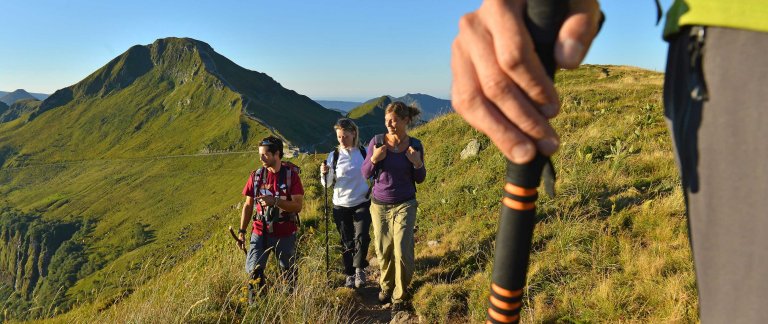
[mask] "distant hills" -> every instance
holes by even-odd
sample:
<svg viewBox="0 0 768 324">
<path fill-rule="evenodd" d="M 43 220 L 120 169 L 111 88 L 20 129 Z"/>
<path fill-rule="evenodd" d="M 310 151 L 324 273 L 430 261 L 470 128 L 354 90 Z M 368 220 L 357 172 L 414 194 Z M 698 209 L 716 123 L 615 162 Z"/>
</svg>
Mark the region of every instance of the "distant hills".
<svg viewBox="0 0 768 324">
<path fill-rule="evenodd" d="M 164 38 L 147 45 L 135 45 L 74 85 L 58 90 L 41 101 L 22 89 L 2 95 L 10 102 L 0 108 L 0 162 L 5 165 L 22 165 L 35 161 L 51 161 L 96 158 L 122 158 L 218 152 L 255 149 L 262 137 L 272 134 L 284 139 L 292 151 L 327 151 L 336 142 L 331 126 L 344 115 L 357 120 L 364 140 L 384 131 L 383 112 L 386 105 L 396 100 L 418 107 L 423 111 L 419 124 L 452 110 L 450 101 L 418 93 L 395 97 L 387 95 L 362 103 L 343 101 L 315 101 L 292 90 L 286 89 L 269 75 L 243 68 L 220 54 L 203 41 L 187 38 Z"/>
<path fill-rule="evenodd" d="M 12 105 L 14 103 L 19 100 L 30 99 L 41 100 L 26 91 L 22 89 L 18 89 L 14 91 L 0 95 L 0 101 L 1 101 L 8 105 Z"/>
<path fill-rule="evenodd" d="M 307 151 L 330 148 L 333 135 L 330 127 L 341 114 L 324 108 L 309 98 L 285 88 L 266 74 L 245 69 L 219 54 L 204 42 L 187 38 L 165 38 L 148 45 L 135 45 L 78 83 L 59 90 L 38 104 L 28 103 L 16 110 L 18 121 L 0 123 L 0 151 L 15 152 L 16 158 L 5 159 L 7 163 L 24 163 L 20 160 L 36 156 L 42 159 L 80 159 L 92 157 L 124 157 L 200 153 L 228 150 L 254 149 L 261 138 L 269 134 L 280 136 L 293 146 Z"/>
<path fill-rule="evenodd" d="M 339 111 L 345 113 L 358 106 L 363 103 L 359 102 L 341 101 L 319 100 L 314 100 L 319 104 L 328 109 Z"/>
<path fill-rule="evenodd" d="M 420 124 L 431 120 L 437 116 L 453 111 L 450 100 L 440 99 L 429 95 L 416 93 L 418 94 L 407 94 L 401 97 L 395 97 L 387 95 L 371 99 L 365 102 L 349 111 L 347 117 L 355 119 L 360 128 L 361 138 L 362 140 L 370 139 L 373 135 L 386 132 L 386 128 L 384 125 L 384 112 L 388 104 L 395 101 L 400 101 L 412 106 L 419 108 L 422 112 L 415 124 Z"/>
<path fill-rule="evenodd" d="M 30 95 L 34 98 L 38 100 L 45 100 L 49 95 L 50 94 L 38 93 L 30 93 L 25 90 L 21 89 L 14 91 L 15 92 L 21 90 Z M 13 92 L 0 91 L 0 102 L 6 102 L 1 98 Z M 13 102 L 9 103 L 5 103 L 9 105 L 13 103 Z"/>
</svg>

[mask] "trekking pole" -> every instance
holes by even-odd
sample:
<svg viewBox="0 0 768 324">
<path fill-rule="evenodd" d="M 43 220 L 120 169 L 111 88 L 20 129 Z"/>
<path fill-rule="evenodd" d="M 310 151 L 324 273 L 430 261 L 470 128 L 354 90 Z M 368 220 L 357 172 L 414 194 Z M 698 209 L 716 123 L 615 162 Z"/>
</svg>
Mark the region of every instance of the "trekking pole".
<svg viewBox="0 0 768 324">
<path fill-rule="evenodd" d="M 545 180 L 545 186 L 547 193 L 554 196 L 554 171 L 549 158 L 538 153 L 534 160 L 525 164 L 515 164 L 507 159 L 506 180 L 502 202 L 499 228 L 497 233 L 492 278 L 487 316 L 487 323 L 519 323 L 523 291 L 525 286 L 536 214 L 535 203 L 538 197 L 537 189 L 543 172 Z M 537 54 L 550 77 L 553 78 L 555 69 L 554 54 L 554 43 L 567 10 L 567 3 L 562 0 L 528 0 L 527 5 L 526 24 L 535 44 Z"/>
<path fill-rule="evenodd" d="M 327 188 L 328 181 L 327 177 L 328 173 L 323 176 L 325 180 L 324 191 L 324 207 L 325 229 L 325 264 L 326 280 L 328 280 L 329 274 L 329 240 L 328 225 L 329 227 L 328 220 L 328 197 Z M 327 166 L 327 163 L 324 159 L 323 164 L 325 166 Z"/>
</svg>

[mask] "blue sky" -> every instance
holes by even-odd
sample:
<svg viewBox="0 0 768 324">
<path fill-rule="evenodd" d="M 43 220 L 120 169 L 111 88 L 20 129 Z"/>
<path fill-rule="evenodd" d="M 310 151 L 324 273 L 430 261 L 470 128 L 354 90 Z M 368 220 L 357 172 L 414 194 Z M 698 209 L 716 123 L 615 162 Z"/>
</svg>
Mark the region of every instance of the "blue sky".
<svg viewBox="0 0 768 324">
<path fill-rule="evenodd" d="M 287 88 L 316 99 L 361 101 L 385 94 L 397 96 L 418 92 L 448 99 L 450 95 L 450 45 L 457 32 L 457 22 L 460 16 L 477 8 L 481 0 L 299 1 L 228 0 L 210 1 L 181 1 L 3 0 L 0 4 L 0 90 L 7 91 L 23 88 L 31 92 L 49 93 L 76 83 L 135 44 L 149 44 L 162 37 L 190 37 L 207 42 L 218 52 L 245 68 L 267 73 Z M 661 26 L 657 26 L 654 1 L 607 0 L 600 3 L 609 18 L 585 61 L 591 64 L 622 64 L 662 71 L 666 60 L 666 44 L 661 39 Z M 666 8 L 671 0 L 661 2 Z"/>
</svg>

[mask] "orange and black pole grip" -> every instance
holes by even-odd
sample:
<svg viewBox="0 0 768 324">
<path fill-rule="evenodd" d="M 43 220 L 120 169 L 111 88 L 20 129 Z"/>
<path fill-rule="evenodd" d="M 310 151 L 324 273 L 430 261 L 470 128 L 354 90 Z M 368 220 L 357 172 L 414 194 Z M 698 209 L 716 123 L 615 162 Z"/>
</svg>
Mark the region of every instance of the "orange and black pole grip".
<svg viewBox="0 0 768 324">
<path fill-rule="evenodd" d="M 554 175 L 549 158 L 539 154 L 528 164 L 517 164 L 507 161 L 506 180 L 502 201 L 502 207 L 497 235 L 492 278 L 487 315 L 487 323 L 519 323 L 523 292 L 525 285 L 534 227 L 536 222 L 536 208 L 535 203 L 538 197 L 538 189 L 543 171 L 548 171 L 549 188 L 553 188 Z M 556 65 L 554 61 L 554 43 L 568 9 L 566 0 L 528 0 L 526 25 L 534 41 L 537 53 L 549 76 L 553 78 Z"/>
</svg>

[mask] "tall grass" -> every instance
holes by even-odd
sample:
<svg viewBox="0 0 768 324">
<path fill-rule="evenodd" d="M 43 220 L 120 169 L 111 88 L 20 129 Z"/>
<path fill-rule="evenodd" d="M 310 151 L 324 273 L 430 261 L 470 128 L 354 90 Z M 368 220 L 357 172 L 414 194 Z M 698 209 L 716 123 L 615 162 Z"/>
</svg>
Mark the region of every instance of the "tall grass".
<svg viewBox="0 0 768 324">
<path fill-rule="evenodd" d="M 540 199 L 522 318 L 525 323 L 580 322 L 634 323 L 639 322 L 696 322 L 698 303 L 680 186 L 662 116 L 660 101 L 662 75 L 629 67 L 587 66 L 577 70 L 559 73 L 557 80 L 564 111 L 552 123 L 560 131 L 563 146 L 553 159 L 558 170 L 557 197 Z M 356 313 L 361 298 L 349 289 L 340 288 L 340 275 L 325 281 L 324 264 L 323 192 L 318 183 L 318 164 L 324 156 L 302 155 L 292 160 L 301 166 L 305 189 L 304 226 L 300 235 L 299 286 L 290 294 L 279 284 L 272 285 L 253 306 L 244 302 L 245 275 L 242 252 L 236 251 L 225 228 L 238 224 L 240 193 L 247 171 L 254 168 L 253 156 L 205 158 L 143 163 L 134 166 L 96 167 L 86 170 L 62 169 L 59 176 L 43 181 L 31 170 L 12 175 L 0 188 L 10 203 L 30 209 L 32 197 L 47 197 L 46 204 L 66 200 L 70 202 L 50 209 L 50 214 L 63 215 L 77 211 L 102 215 L 97 227 L 91 247 L 93 255 L 102 255 L 104 268 L 82 279 L 67 294 L 83 297 L 79 307 L 54 319 L 58 322 L 282 322 L 349 322 L 366 320 Z M 446 114 L 411 132 L 425 143 L 427 178 L 418 188 L 416 271 L 410 293 L 415 312 L 424 323 L 484 321 L 505 160 L 489 141 L 454 114 Z M 111 229 L 128 227 L 135 218 L 154 232 L 152 241 L 134 250 L 112 255 L 106 252 L 124 237 Z M 131 203 L 112 206 L 103 202 L 118 195 L 99 196 L 112 183 L 119 183 L 119 195 Z M 458 153 L 472 139 L 480 141 L 482 149 L 476 157 L 461 160 Z M 53 183 L 67 189 L 60 195 L 40 194 Z M 276 277 L 275 262 L 271 260 L 266 274 Z M 332 265 L 338 273 L 338 251 L 334 250 Z M 336 246 L 338 239 L 332 224 L 330 241 Z"/>
</svg>

